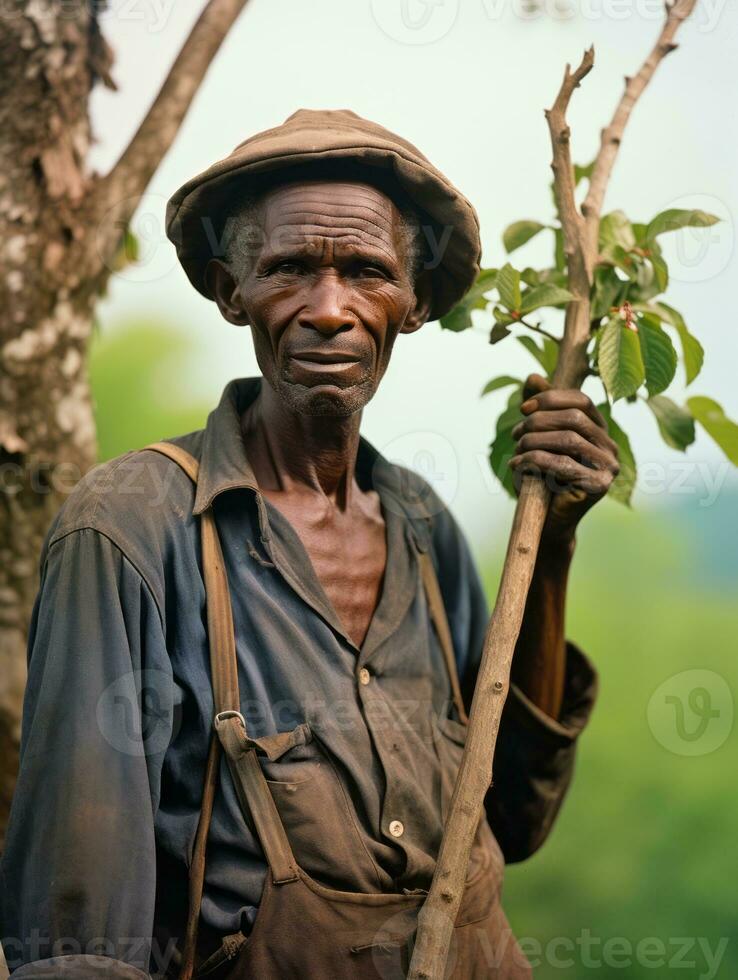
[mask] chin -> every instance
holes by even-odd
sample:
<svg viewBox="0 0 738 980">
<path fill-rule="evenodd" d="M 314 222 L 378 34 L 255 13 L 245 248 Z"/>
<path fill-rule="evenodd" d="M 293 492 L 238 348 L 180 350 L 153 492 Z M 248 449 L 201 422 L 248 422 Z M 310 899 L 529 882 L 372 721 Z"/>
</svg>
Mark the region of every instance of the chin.
<svg viewBox="0 0 738 980">
<path fill-rule="evenodd" d="M 280 379 L 278 386 L 278 393 L 285 403 L 291 410 L 307 416 L 345 418 L 361 411 L 374 395 L 376 387 L 372 379 L 345 388 L 335 385 L 326 384 L 307 386 Z"/>
</svg>

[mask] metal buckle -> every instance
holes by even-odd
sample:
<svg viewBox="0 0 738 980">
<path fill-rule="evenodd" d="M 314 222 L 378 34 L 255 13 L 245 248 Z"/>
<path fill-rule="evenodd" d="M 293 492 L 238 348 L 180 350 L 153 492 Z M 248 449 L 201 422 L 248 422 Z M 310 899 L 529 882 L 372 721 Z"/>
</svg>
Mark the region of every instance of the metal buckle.
<svg viewBox="0 0 738 980">
<path fill-rule="evenodd" d="M 244 731 L 246 730 L 245 720 L 242 714 L 236 710 L 229 709 L 217 713 L 214 718 L 214 726 L 217 731 L 222 724 L 228 719 L 236 717 L 239 720 Z"/>
</svg>

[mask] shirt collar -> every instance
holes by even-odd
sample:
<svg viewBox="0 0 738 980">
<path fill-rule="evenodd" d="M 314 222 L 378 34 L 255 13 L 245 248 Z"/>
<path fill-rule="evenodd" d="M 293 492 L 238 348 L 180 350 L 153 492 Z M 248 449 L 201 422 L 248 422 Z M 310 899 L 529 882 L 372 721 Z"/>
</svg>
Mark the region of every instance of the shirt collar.
<svg viewBox="0 0 738 980">
<path fill-rule="evenodd" d="M 257 481 L 247 455 L 241 432 L 241 416 L 260 391 L 262 377 L 231 380 L 224 390 L 218 405 L 209 415 L 203 435 L 197 489 L 193 511 L 196 516 L 208 508 L 219 494 L 230 489 L 250 489 L 259 493 Z M 364 438 L 360 437 L 356 471 L 378 492 L 384 509 L 390 508 L 408 519 L 417 545 L 422 551 L 427 550 L 430 542 L 430 524 L 439 501 L 425 482 L 409 471 L 392 463 Z"/>
<path fill-rule="evenodd" d="M 209 507 L 220 493 L 231 489 L 248 488 L 258 492 L 258 485 L 252 468 L 247 457 L 241 433 L 241 416 L 246 407 L 255 399 L 260 389 L 261 378 L 233 379 L 225 388 L 218 405 L 209 415 L 203 435 L 197 489 L 193 511 L 196 516 Z"/>
</svg>

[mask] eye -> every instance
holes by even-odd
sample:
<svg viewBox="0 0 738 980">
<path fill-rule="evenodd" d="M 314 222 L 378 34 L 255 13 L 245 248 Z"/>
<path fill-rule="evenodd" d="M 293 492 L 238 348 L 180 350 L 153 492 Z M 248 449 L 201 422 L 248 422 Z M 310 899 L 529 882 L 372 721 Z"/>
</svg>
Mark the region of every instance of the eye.
<svg viewBox="0 0 738 980">
<path fill-rule="evenodd" d="M 297 260 L 285 259 L 276 263 L 268 269 L 268 275 L 280 274 L 289 275 L 301 275 L 305 270 L 304 265 Z"/>
<path fill-rule="evenodd" d="M 359 278 L 382 279 L 386 280 L 390 277 L 386 270 L 375 264 L 366 263 L 356 266 L 355 273 Z"/>
</svg>

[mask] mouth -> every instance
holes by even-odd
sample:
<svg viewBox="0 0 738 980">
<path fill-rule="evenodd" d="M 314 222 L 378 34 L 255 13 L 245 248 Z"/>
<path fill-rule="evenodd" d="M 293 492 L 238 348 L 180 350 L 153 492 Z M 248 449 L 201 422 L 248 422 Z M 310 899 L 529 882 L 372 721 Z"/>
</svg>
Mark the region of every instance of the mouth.
<svg viewBox="0 0 738 980">
<path fill-rule="evenodd" d="M 291 359 L 300 362 L 322 365 L 335 365 L 357 363 L 362 360 L 363 356 L 362 354 L 352 352 L 310 351 L 306 351 L 290 355 Z"/>
<path fill-rule="evenodd" d="M 345 387 L 362 382 L 366 376 L 367 368 L 366 354 L 346 351 L 301 351 L 289 356 L 289 374 L 293 382 L 311 387 L 323 384 Z"/>
</svg>

